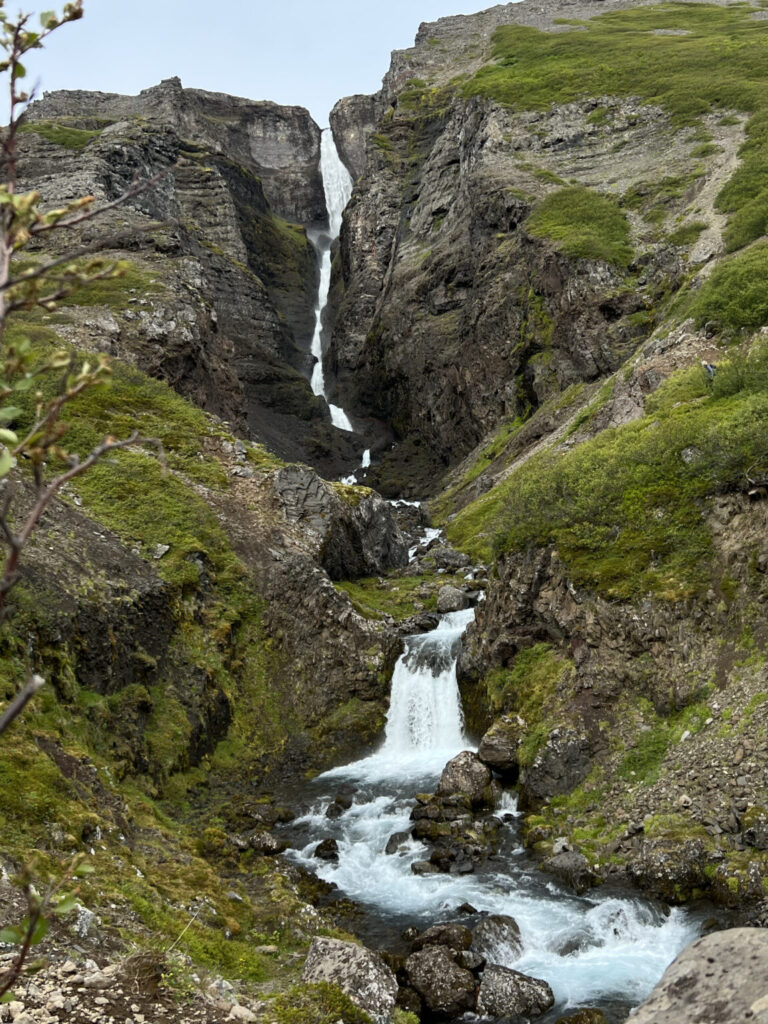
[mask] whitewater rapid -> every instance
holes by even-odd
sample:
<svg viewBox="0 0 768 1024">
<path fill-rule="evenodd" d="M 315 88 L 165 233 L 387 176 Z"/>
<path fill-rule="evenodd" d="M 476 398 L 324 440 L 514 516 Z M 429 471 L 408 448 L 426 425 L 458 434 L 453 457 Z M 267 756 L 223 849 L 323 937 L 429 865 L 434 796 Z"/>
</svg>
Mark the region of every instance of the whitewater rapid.
<svg viewBox="0 0 768 1024">
<path fill-rule="evenodd" d="M 399 933 L 411 924 L 423 928 L 442 920 L 456 920 L 458 907 L 469 902 L 478 912 L 511 915 L 519 925 L 523 946 L 522 953 L 503 946 L 493 950 L 492 961 L 546 980 L 555 992 L 556 1007 L 539 1021 L 553 1021 L 569 1008 L 600 1005 L 618 1020 L 647 996 L 673 958 L 699 934 L 700 922 L 690 911 L 664 908 L 636 895 L 600 889 L 578 897 L 541 872 L 520 843 L 514 794 L 506 791 L 496 814 L 504 820 L 501 850 L 471 875 L 415 875 L 410 865 L 429 856 L 429 849 L 411 837 L 403 837 L 392 854 L 384 852 L 392 835 L 409 832 L 416 793 L 434 791 L 444 764 L 463 749 L 473 749 L 464 732 L 456 669 L 461 635 L 475 613 L 471 610 L 444 616 L 433 632 L 407 638 L 403 654 L 394 670 L 384 743 L 373 755 L 323 774 L 312 785 L 315 796 L 310 809 L 289 827 L 296 847 L 289 855 L 367 909 L 363 940 L 384 945 L 397 945 Z M 325 815 L 340 786 L 354 792 L 352 805 L 336 820 Z M 330 837 L 338 841 L 339 863 L 319 861 L 313 854 L 319 840 Z M 475 916 L 460 919 L 471 927 Z"/>
</svg>

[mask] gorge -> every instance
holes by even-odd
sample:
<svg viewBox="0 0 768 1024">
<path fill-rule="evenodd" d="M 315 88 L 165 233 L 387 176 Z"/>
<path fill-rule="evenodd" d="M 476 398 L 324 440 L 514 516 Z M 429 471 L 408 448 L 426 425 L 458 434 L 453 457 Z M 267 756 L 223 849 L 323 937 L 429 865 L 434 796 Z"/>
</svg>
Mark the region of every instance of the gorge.
<svg viewBox="0 0 768 1024">
<path fill-rule="evenodd" d="M 395 52 L 379 93 L 339 100 L 323 132 L 305 110 L 190 89 L 171 78 L 135 96 L 57 91 L 31 104 L 19 140 L 19 191 L 40 190 L 47 208 L 89 193 L 109 205 L 138 177 L 156 182 L 70 237 L 37 236 L 22 253 L 29 266 L 87 248 L 120 270 L 54 303 L 16 312 L 4 330 L 5 349 L 28 342 L 43 365 L 62 346 L 83 359 L 108 354 L 112 380 L 71 402 L 66 443 L 82 458 L 105 436 L 152 438 L 165 453 L 139 440 L 62 488 L 28 547 L 0 650 L 0 688 L 8 701 L 33 671 L 49 682 L 0 746 L 3 927 L 25 916 L 16 876 L 26 864 L 44 881 L 81 853 L 95 871 L 78 882 L 76 920 L 53 921 L 41 975 L 15 986 L 15 1020 L 198 1020 L 254 1020 L 284 1024 L 411 1024 L 462 1017 L 620 1024 L 686 945 L 701 937 L 637 1016 L 637 1021 L 763 1020 L 768 910 L 768 671 L 765 617 L 768 562 L 768 188 L 765 177 L 768 29 L 760 4 L 525 1 L 422 25 L 413 48 Z M 5 421 L 19 431 L 33 422 L 35 397 L 22 391 Z M 26 464 L 12 470 L 21 509 L 32 500 Z"/>
</svg>

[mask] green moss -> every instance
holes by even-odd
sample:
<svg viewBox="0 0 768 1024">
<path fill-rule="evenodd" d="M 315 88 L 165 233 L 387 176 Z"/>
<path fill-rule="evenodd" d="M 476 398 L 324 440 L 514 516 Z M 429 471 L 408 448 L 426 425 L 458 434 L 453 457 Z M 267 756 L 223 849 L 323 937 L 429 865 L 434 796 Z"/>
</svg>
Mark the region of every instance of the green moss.
<svg viewBox="0 0 768 1024">
<path fill-rule="evenodd" d="M 694 317 L 697 327 L 708 321 L 713 321 L 724 331 L 733 333 L 741 330 L 758 328 L 768 322 L 768 242 L 761 242 L 720 262 L 687 304 L 680 307 L 681 312 Z"/>
<path fill-rule="evenodd" d="M 56 145 L 80 152 L 95 138 L 101 134 L 101 130 L 85 130 L 48 121 L 27 121 L 21 125 L 21 132 L 30 132 L 40 135 L 48 141 Z"/>
<path fill-rule="evenodd" d="M 271 1009 L 278 1024 L 358 1024 L 373 1024 L 370 1016 L 359 1008 L 336 986 L 323 982 L 316 985 L 302 985 L 296 986 L 274 1000 Z"/>
<path fill-rule="evenodd" d="M 387 578 L 374 577 L 336 583 L 335 586 L 347 594 L 358 612 L 366 618 L 376 620 L 386 616 L 391 616 L 398 621 L 415 614 L 418 610 L 415 605 L 417 601 L 423 606 L 423 610 L 432 611 L 436 609 L 438 587 L 448 584 L 455 585 L 461 581 L 460 577 L 425 573 L 418 576 L 391 576 Z"/>
<path fill-rule="evenodd" d="M 573 668 L 571 662 L 555 652 L 550 645 L 539 643 L 516 654 L 512 668 L 492 670 L 485 678 L 484 682 L 489 706 L 495 712 L 511 712 L 519 715 L 526 721 L 526 731 L 518 752 L 519 764 L 530 764 L 545 741 L 557 717 L 556 693 Z"/>
<path fill-rule="evenodd" d="M 574 186 L 552 193 L 534 208 L 524 226 L 530 235 L 553 239 L 566 254 L 582 259 L 601 260 L 623 267 L 628 265 L 633 256 L 627 219 L 615 201 L 592 190 L 579 186 Z"/>
<path fill-rule="evenodd" d="M 133 291 L 142 296 L 164 290 L 158 276 L 141 268 L 127 260 L 118 260 L 115 264 L 116 276 L 92 282 L 61 301 L 60 305 L 63 309 L 70 305 L 83 306 L 104 305 L 117 310 L 124 309 Z"/>
<path fill-rule="evenodd" d="M 685 733 L 695 734 L 702 729 L 711 712 L 706 703 L 696 703 L 666 718 L 656 715 L 646 701 L 638 700 L 635 704 L 639 710 L 634 712 L 639 720 L 639 731 L 635 744 L 625 755 L 618 767 L 617 773 L 620 777 L 629 781 L 651 784 L 657 780 L 662 763 L 670 746 L 678 742 Z M 628 714 L 634 713 L 629 709 Z"/>
</svg>

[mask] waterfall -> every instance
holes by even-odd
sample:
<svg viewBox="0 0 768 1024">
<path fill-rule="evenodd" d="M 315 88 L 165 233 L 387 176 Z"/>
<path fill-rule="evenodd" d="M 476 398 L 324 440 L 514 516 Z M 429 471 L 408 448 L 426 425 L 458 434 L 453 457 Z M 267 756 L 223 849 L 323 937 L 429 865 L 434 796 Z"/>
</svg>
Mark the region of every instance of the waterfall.
<svg viewBox="0 0 768 1024">
<path fill-rule="evenodd" d="M 463 632 L 475 613 L 471 610 L 444 615 L 435 631 L 408 638 L 393 675 L 390 706 L 383 745 L 369 757 L 325 773 L 308 786 L 311 809 L 286 828 L 294 841 L 289 856 L 367 908 L 361 939 L 374 946 L 392 944 L 406 926 L 426 927 L 438 921 L 457 920 L 456 907 L 469 902 L 480 914 L 509 914 L 519 923 L 523 950 L 502 945 L 488 951 L 493 961 L 548 981 L 556 996 L 556 1007 L 545 1019 L 549 1023 L 568 1009 L 601 1002 L 623 1016 L 649 993 L 673 958 L 699 934 L 703 915 L 677 908 L 666 913 L 657 905 L 632 893 L 595 890 L 579 897 L 542 873 L 520 842 L 515 794 L 507 793 L 496 813 L 503 822 L 500 852 L 471 874 L 414 874 L 410 865 L 429 857 L 429 849 L 410 835 L 410 815 L 417 793 L 433 791 L 445 762 L 466 747 L 455 667 Z M 319 839 L 332 836 L 338 843 L 338 862 L 321 862 L 313 856 Z M 355 796 L 350 807 L 330 817 L 326 814 L 341 783 Z"/>
<path fill-rule="evenodd" d="M 339 157 L 331 130 L 326 128 L 321 137 L 321 157 L 320 166 L 329 221 L 329 233 L 314 234 L 313 239 L 320 261 L 320 278 L 315 315 L 315 326 L 310 352 L 316 359 L 310 382 L 314 394 L 327 399 L 322 358 L 322 316 L 327 304 L 331 277 L 331 247 L 340 230 L 343 210 L 349 200 L 352 189 L 352 179 Z M 353 431 L 352 424 L 343 409 L 328 402 L 333 425 L 342 430 Z"/>
</svg>

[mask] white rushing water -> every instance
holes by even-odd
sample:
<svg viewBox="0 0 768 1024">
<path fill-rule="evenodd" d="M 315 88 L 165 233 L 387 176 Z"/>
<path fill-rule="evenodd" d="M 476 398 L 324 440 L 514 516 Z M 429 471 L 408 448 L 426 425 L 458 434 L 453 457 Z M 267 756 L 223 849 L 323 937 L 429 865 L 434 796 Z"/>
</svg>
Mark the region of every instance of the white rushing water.
<svg viewBox="0 0 768 1024">
<path fill-rule="evenodd" d="M 331 130 L 326 128 L 321 137 L 321 160 L 320 165 L 329 220 L 329 232 L 316 235 L 313 240 L 320 259 L 320 278 L 315 316 L 315 326 L 310 352 L 316 359 L 310 383 L 314 394 L 327 399 L 322 358 L 322 315 L 327 304 L 331 277 L 331 244 L 338 237 L 342 220 L 342 214 L 352 192 L 352 179 L 339 157 Z M 328 402 L 333 425 L 342 430 L 353 431 L 352 424 L 343 409 Z"/>
<path fill-rule="evenodd" d="M 368 909 L 368 918 L 381 921 L 381 934 L 394 935 L 410 924 L 423 928 L 439 920 L 456 919 L 456 908 L 468 902 L 479 912 L 510 915 L 518 922 L 523 942 L 522 954 L 504 946 L 488 952 L 489 959 L 548 981 L 557 999 L 555 1010 L 543 1020 L 555 1020 L 566 1008 L 604 1003 L 618 1006 L 620 1015 L 645 998 L 677 953 L 698 935 L 698 922 L 692 914 L 676 908 L 666 914 L 659 906 L 633 895 L 605 893 L 598 889 L 585 896 L 576 896 L 540 872 L 518 840 L 516 799 L 513 792 L 506 792 L 496 813 L 505 821 L 501 851 L 473 874 L 415 876 L 410 865 L 429 856 L 428 848 L 409 836 L 402 837 L 394 854 L 384 852 L 392 834 L 409 832 L 416 792 L 433 791 L 444 763 L 463 749 L 471 749 L 465 738 L 455 669 L 461 634 L 474 615 L 473 610 L 445 615 L 433 632 L 408 638 L 393 674 L 391 700 L 383 746 L 369 757 L 329 772 L 314 782 L 318 796 L 311 811 L 291 825 L 299 844 L 291 856 Z M 326 817 L 326 811 L 341 783 L 354 786 L 354 800 L 350 808 L 334 821 Z M 339 848 L 339 863 L 318 861 L 313 855 L 319 839 L 335 837 Z"/>
</svg>

